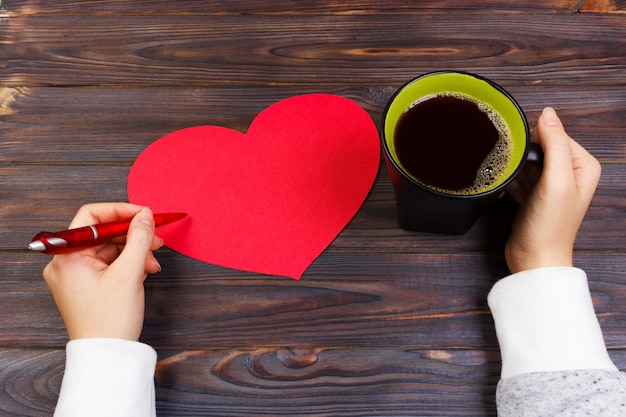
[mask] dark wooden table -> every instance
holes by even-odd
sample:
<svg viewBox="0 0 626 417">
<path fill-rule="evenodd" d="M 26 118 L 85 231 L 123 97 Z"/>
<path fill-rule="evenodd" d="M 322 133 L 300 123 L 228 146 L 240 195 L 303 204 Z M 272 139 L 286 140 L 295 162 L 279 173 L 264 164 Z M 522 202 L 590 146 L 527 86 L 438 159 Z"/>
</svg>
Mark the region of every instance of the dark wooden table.
<svg viewBox="0 0 626 417">
<path fill-rule="evenodd" d="M 51 416 L 64 372 L 65 328 L 40 273 L 49 258 L 23 249 L 39 229 L 64 229 L 82 203 L 126 200 L 126 177 L 133 160 L 149 143 L 174 130 L 197 125 L 221 125 L 244 132 L 257 112 L 282 99 L 303 93 L 320 92 L 342 95 L 361 104 L 378 124 L 384 106 L 394 89 L 415 76 L 432 70 L 453 69 L 476 72 L 501 84 L 517 98 L 533 124 L 544 105 L 557 108 L 569 132 L 602 161 L 603 177 L 576 244 L 575 263 L 586 270 L 612 359 L 626 370 L 626 4 L 625 0 L 431 1 L 135 1 L 4 0 L 0 1 L 0 395 L 0 416 Z M 298 281 L 237 271 L 198 262 L 163 248 L 157 255 L 165 271 L 148 279 L 146 320 L 142 339 L 156 348 L 160 357 L 156 375 L 158 416 L 495 416 L 494 392 L 500 369 L 498 346 L 485 298 L 491 286 L 508 272 L 501 252 L 516 208 L 507 198 L 497 203 L 465 236 L 455 237 L 403 232 L 397 228 L 393 194 L 388 174 L 382 165 L 372 191 L 356 217 Z"/>
</svg>

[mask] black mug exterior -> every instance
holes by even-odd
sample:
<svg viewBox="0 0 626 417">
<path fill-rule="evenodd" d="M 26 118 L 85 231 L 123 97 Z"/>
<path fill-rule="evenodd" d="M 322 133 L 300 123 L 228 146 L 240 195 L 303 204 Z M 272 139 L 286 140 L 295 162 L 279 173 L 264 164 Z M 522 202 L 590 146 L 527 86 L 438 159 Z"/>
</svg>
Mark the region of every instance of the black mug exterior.
<svg viewBox="0 0 626 417">
<path fill-rule="evenodd" d="M 399 227 L 408 231 L 416 231 L 457 235 L 465 234 L 485 211 L 498 197 L 509 182 L 513 180 L 526 161 L 540 163 L 543 155 L 539 145 L 531 144 L 527 120 L 521 108 L 511 95 L 498 85 L 491 81 L 474 74 L 463 73 L 487 82 L 502 93 L 516 106 L 525 126 L 526 133 L 524 154 L 521 162 L 513 174 L 495 189 L 482 193 L 470 195 L 447 194 L 422 185 L 407 174 L 391 156 L 385 136 L 385 120 L 390 106 L 397 95 L 409 84 L 415 79 L 398 89 L 389 101 L 383 115 L 381 130 L 382 145 L 386 164 L 395 192 Z M 417 78 L 421 78 L 438 73 L 429 73 Z"/>
<path fill-rule="evenodd" d="M 483 195 L 478 198 L 474 196 L 447 195 L 419 185 L 399 172 L 391 162 L 389 157 L 385 152 L 385 159 L 394 187 L 396 197 L 398 220 L 399 227 L 408 231 L 417 231 L 458 235 L 466 233 L 489 205 L 499 196 L 491 192 L 489 196 Z"/>
<path fill-rule="evenodd" d="M 399 171 L 390 160 L 389 155 L 385 152 L 385 160 L 394 188 L 397 204 L 398 223 L 400 228 L 409 231 L 417 231 L 457 235 L 465 234 L 486 209 L 497 199 L 502 191 L 502 186 L 489 193 L 472 196 L 452 195 L 441 193 L 423 186 L 408 178 Z M 531 142 L 528 146 L 529 151 L 524 162 L 543 164 L 543 153 L 541 147 L 537 144 Z"/>
</svg>

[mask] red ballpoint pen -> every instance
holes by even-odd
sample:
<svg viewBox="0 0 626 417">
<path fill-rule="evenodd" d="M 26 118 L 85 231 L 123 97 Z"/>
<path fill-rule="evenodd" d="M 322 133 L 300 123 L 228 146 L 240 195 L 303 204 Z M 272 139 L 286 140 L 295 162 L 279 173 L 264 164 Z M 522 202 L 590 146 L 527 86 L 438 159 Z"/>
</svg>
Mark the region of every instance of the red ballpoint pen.
<svg viewBox="0 0 626 417">
<path fill-rule="evenodd" d="M 53 233 L 49 232 L 41 232 L 34 236 L 28 247 L 28 249 L 51 255 L 67 253 L 102 244 L 115 237 L 123 236 L 127 234 L 132 219 L 116 221 L 97 224 Z M 163 213 L 159 214 L 154 214 L 155 227 L 162 226 L 176 221 L 182 219 L 188 215 L 185 213 Z"/>
</svg>

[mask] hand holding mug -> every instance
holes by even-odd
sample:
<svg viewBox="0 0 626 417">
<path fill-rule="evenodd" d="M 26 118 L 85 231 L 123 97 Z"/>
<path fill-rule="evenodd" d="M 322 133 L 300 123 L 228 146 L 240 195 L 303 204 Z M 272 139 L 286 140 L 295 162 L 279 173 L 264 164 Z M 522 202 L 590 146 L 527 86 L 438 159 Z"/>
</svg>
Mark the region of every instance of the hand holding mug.
<svg viewBox="0 0 626 417">
<path fill-rule="evenodd" d="M 553 109 L 547 107 L 539 118 L 534 134 L 544 152 L 544 165 L 540 175 L 538 166 L 529 166 L 506 188 L 510 195 L 521 205 L 513 226 L 512 233 L 506 245 L 505 256 L 511 273 L 534 268 L 548 266 L 573 266 L 573 247 L 577 232 L 592 199 L 600 177 L 601 167 L 598 161 L 581 146 L 567 135 L 559 118 Z"/>
</svg>

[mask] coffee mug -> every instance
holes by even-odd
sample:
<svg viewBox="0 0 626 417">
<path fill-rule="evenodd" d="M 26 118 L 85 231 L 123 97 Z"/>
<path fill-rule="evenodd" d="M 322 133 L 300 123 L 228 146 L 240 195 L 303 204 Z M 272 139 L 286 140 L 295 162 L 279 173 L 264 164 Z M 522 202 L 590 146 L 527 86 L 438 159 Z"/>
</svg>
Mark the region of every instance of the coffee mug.
<svg viewBox="0 0 626 417">
<path fill-rule="evenodd" d="M 543 155 L 539 146 L 530 142 L 529 126 L 522 109 L 512 96 L 496 83 L 475 74 L 452 71 L 444 71 L 425 74 L 407 83 L 392 96 L 383 114 L 381 137 L 385 160 L 395 190 L 399 227 L 406 230 L 451 234 L 465 234 L 478 218 L 515 177 L 527 161 L 541 163 Z"/>
</svg>

